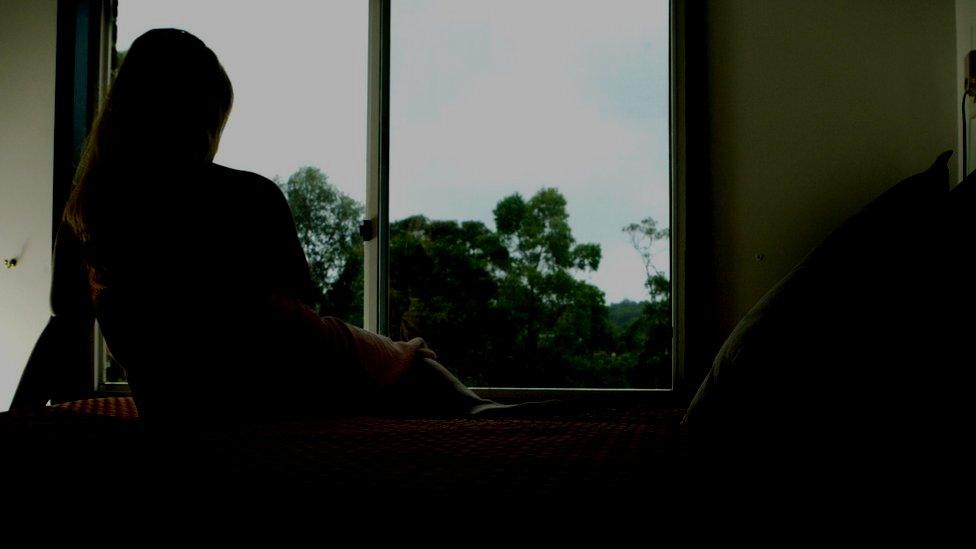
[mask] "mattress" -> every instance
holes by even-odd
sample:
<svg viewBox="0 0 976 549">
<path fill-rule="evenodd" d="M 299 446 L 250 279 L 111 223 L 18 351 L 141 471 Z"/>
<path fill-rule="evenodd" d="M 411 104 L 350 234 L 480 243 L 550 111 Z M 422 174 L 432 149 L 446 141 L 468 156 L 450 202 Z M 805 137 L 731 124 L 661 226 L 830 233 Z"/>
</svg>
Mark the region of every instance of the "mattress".
<svg viewBox="0 0 976 549">
<path fill-rule="evenodd" d="M 0 460 L 23 491 L 56 487 L 124 486 L 135 489 L 176 488 L 201 492 L 233 489 L 287 489 L 356 494 L 397 493 L 500 497 L 573 494 L 639 495 L 672 481 L 687 454 L 686 438 L 679 425 L 684 410 L 637 405 L 572 405 L 527 415 L 489 418 L 449 417 L 334 416 L 297 420 L 242 423 L 163 433 L 145 428 L 130 397 L 89 399 L 50 407 L 39 413 L 0 413 Z"/>
</svg>

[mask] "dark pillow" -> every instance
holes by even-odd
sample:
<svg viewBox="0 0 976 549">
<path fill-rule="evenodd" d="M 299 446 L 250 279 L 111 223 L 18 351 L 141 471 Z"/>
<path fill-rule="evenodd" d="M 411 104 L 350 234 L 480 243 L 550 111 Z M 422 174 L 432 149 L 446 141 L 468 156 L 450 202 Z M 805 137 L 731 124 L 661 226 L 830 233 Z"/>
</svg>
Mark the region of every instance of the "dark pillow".
<svg viewBox="0 0 976 549">
<path fill-rule="evenodd" d="M 885 428 L 906 417 L 928 376 L 926 360 L 937 331 L 933 326 L 934 302 L 927 295 L 939 277 L 938 269 L 928 267 L 938 255 L 939 222 L 948 190 L 948 150 L 927 170 L 897 183 L 834 231 L 748 312 L 724 343 L 684 417 L 692 439 L 712 451 L 751 454 L 773 450 L 809 455 L 850 452 L 868 447 L 891 433 Z"/>
</svg>

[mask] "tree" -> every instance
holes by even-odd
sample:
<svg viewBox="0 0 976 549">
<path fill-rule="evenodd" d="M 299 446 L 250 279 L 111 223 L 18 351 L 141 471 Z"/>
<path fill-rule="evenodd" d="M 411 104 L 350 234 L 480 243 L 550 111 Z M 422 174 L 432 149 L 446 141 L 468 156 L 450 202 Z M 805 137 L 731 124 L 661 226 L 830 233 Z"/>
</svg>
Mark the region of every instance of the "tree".
<svg viewBox="0 0 976 549">
<path fill-rule="evenodd" d="M 527 203 L 518 192 L 503 199 L 494 208 L 496 228 L 503 241 L 511 251 L 516 265 L 524 267 L 520 274 L 526 276 L 533 273 L 550 274 L 565 272 L 570 269 L 587 270 L 597 270 L 601 259 L 601 250 L 599 244 L 584 244 L 576 245 L 569 226 L 566 200 L 556 188 L 542 188 Z"/>
<path fill-rule="evenodd" d="M 390 263 L 390 304 L 391 318 L 398 322 L 401 338 L 423 337 L 436 351 L 441 359 L 469 384 L 489 384 L 493 369 L 504 354 L 505 328 L 495 307 L 498 285 L 494 274 L 508 262 L 508 252 L 495 233 L 482 223 L 473 221 L 458 222 L 430 220 L 423 216 L 412 216 L 391 224 Z"/>
<path fill-rule="evenodd" d="M 454 369 L 465 383 L 479 385 L 505 385 L 576 386 L 590 382 L 598 386 L 606 384 L 584 369 L 596 350 L 609 351 L 613 345 L 602 290 L 575 277 L 576 272 L 597 269 L 601 253 L 598 244 L 576 244 L 569 225 L 565 198 L 555 189 L 542 189 L 527 201 L 517 194 L 503 198 L 495 207 L 495 231 L 478 221 L 439 221 L 417 215 L 391 224 L 391 276 L 390 307 L 392 319 L 398 321 L 402 337 L 423 336 L 450 368 Z"/>
<path fill-rule="evenodd" d="M 361 269 L 362 243 L 358 233 L 358 224 L 363 215 L 363 207 L 329 182 L 326 174 L 316 167 L 307 166 L 299 169 L 283 183 L 278 177 L 274 179 L 285 195 L 293 215 L 299 240 L 305 251 L 313 281 L 317 288 L 320 298 L 314 305 L 322 311 L 339 316 L 346 316 L 355 310 L 356 291 L 353 286 L 358 278 L 359 309 L 361 314 L 362 274 Z M 346 293 L 338 303 L 332 293 Z M 344 279 L 342 284 L 336 284 L 340 277 Z"/>
<path fill-rule="evenodd" d="M 360 237 L 357 233 L 354 237 L 355 244 L 349 251 L 342 270 L 329 291 L 322 298 L 319 310 L 323 313 L 338 317 L 354 325 L 363 326 L 364 278 L 364 251 Z"/>
<path fill-rule="evenodd" d="M 645 284 L 649 293 L 649 301 L 645 302 L 641 316 L 622 334 L 620 348 L 639 353 L 631 375 L 631 383 L 636 386 L 653 387 L 665 387 L 671 385 L 671 364 L 672 318 L 670 281 L 664 273 L 654 265 L 653 259 L 661 242 L 668 243 L 671 232 L 666 228 L 658 228 L 657 222 L 649 216 L 638 223 L 632 223 L 622 228 L 623 232 L 627 233 L 635 250 L 640 254 L 644 264 L 646 277 Z"/>
<path fill-rule="evenodd" d="M 654 245 L 660 241 L 669 242 L 670 232 L 668 228 L 659 229 L 656 221 L 651 217 L 647 217 L 640 222 L 627 225 L 622 229 L 628 236 L 632 245 L 642 258 L 648 281 L 655 275 L 659 275 L 663 273 L 654 265 L 653 260 L 657 252 Z M 653 289 L 648 285 L 649 290 Z"/>
</svg>

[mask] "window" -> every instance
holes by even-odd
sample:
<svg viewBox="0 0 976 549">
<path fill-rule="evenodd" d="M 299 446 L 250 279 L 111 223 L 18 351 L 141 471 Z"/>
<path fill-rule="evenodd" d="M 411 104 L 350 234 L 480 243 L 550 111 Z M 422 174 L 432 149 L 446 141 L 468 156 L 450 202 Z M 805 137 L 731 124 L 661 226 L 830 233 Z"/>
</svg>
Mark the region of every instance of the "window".
<svg viewBox="0 0 976 549">
<path fill-rule="evenodd" d="M 320 293 L 319 309 L 395 337 L 425 337 L 447 366 L 470 385 L 488 387 L 671 389 L 673 382 L 672 198 L 670 103 L 671 19 L 668 0 L 485 2 L 443 0 L 262 3 L 118 0 L 116 48 L 121 59 L 136 36 L 153 27 L 181 27 L 203 38 L 223 63 L 235 87 L 235 105 L 215 161 L 275 178 L 288 198 Z M 104 345 L 99 345 L 99 378 L 103 385 L 123 382 Z M 226 25 L 227 11 L 234 11 L 235 25 Z"/>
<path fill-rule="evenodd" d="M 422 336 L 468 385 L 496 387 L 597 388 L 670 388 L 672 384 L 670 279 L 669 48 L 669 3 L 664 0 L 458 2 L 454 0 L 423 0 L 390 3 L 389 116 L 389 331 L 402 337 Z"/>
</svg>

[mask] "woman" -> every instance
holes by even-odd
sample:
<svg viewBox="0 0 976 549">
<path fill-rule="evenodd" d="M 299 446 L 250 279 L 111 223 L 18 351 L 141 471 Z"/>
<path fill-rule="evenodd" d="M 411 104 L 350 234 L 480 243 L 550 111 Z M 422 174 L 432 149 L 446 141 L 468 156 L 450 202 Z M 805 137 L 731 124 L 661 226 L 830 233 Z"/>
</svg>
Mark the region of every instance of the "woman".
<svg viewBox="0 0 976 549">
<path fill-rule="evenodd" d="M 91 374 L 76 369 L 72 383 L 72 349 L 87 349 L 92 318 L 97 319 L 113 355 L 125 368 L 141 416 L 150 421 L 308 413 L 389 406 L 434 412 L 473 413 L 501 407 L 476 396 L 439 364 L 421 339 L 396 343 L 329 317 L 319 317 L 309 306 L 314 288 L 287 203 L 276 184 L 258 175 L 222 167 L 212 162 L 233 101 L 232 85 L 213 52 L 192 34 L 172 28 L 147 31 L 132 44 L 87 142 L 56 242 L 52 291 L 53 317 L 35 347 L 14 401 L 13 408 L 41 407 L 48 399 L 63 400 Z"/>
</svg>

